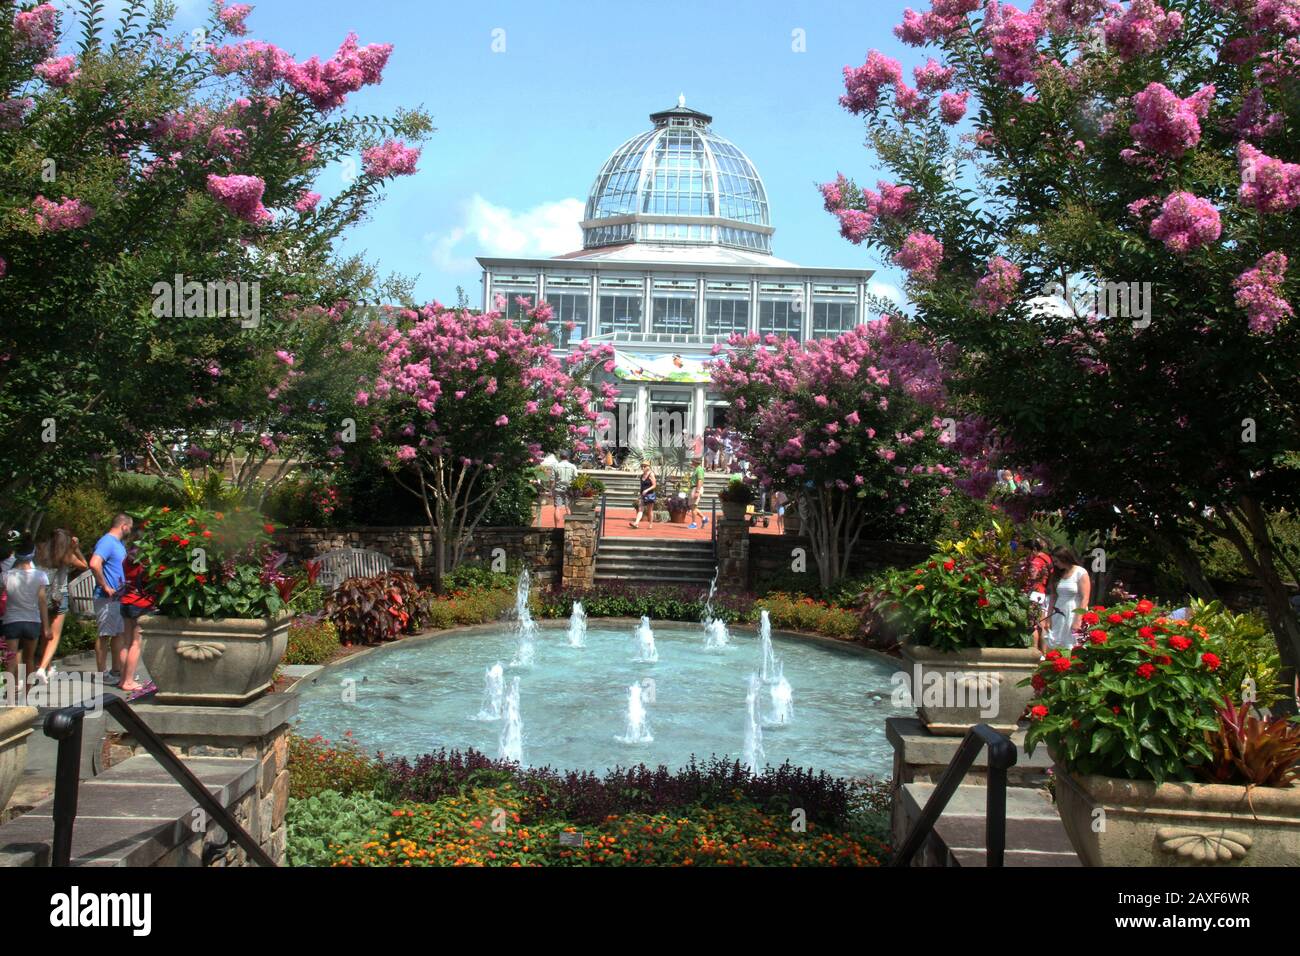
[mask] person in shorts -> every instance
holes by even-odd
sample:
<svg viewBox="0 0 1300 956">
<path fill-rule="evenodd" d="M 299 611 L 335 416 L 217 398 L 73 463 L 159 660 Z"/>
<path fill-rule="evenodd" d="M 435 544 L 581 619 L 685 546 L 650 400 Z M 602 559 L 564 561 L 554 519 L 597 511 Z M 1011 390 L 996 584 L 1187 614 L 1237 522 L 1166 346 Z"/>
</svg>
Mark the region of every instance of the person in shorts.
<svg viewBox="0 0 1300 956">
<path fill-rule="evenodd" d="M 49 638 L 42 643 L 38 656 L 38 666 L 33 676 L 36 683 L 45 683 L 53 669 L 53 661 L 57 652 L 67 614 L 70 606 L 69 593 L 70 576 L 88 569 L 88 563 L 81 551 L 77 537 L 65 528 L 58 528 L 48 538 L 36 546 L 36 565 L 46 572 L 49 579 L 50 621 Z"/>
<path fill-rule="evenodd" d="M 5 609 L 0 621 L 0 634 L 4 648 L 0 655 L 4 660 L 4 668 L 17 682 L 20 678 L 19 667 L 21 662 L 24 675 L 34 672 L 37 643 L 49 634 L 48 595 L 49 579 L 45 572 L 34 565 L 35 547 L 29 537 L 23 537 L 16 548 L 13 565 L 0 576 L 0 588 L 5 596 Z"/>
<path fill-rule="evenodd" d="M 1026 581 L 1028 589 L 1027 594 L 1034 606 L 1034 647 L 1042 652 L 1046 650 L 1046 633 L 1050 626 L 1050 611 L 1048 597 L 1048 584 L 1052 569 L 1052 559 L 1046 541 L 1039 537 L 1034 537 L 1028 543 L 1030 553 L 1026 561 Z"/>
<path fill-rule="evenodd" d="M 155 602 L 151 589 L 145 583 L 143 566 L 137 563 L 134 552 L 123 563 L 124 583 L 121 591 L 120 608 L 122 623 L 122 655 L 120 663 L 121 680 L 118 687 L 132 698 L 152 692 L 155 688 L 152 682 L 142 685 L 136 674 L 140 653 L 140 618 L 153 610 Z"/>
<path fill-rule="evenodd" d="M 109 668 L 109 664 L 118 664 L 123 645 L 123 624 L 120 601 L 125 578 L 124 567 L 126 552 L 124 541 L 132 531 L 133 521 L 127 514 L 120 513 L 114 517 L 111 527 L 97 542 L 89 562 L 96 584 L 93 594 L 94 611 L 97 625 L 96 657 L 97 667 L 103 674 L 106 683 L 114 684 L 121 680 L 120 670 Z"/>
<path fill-rule="evenodd" d="M 701 456 L 697 454 L 693 459 L 693 466 L 690 491 L 690 520 L 689 528 L 694 529 L 706 525 L 709 519 L 703 516 L 699 508 L 699 503 L 704 492 L 705 470 Z"/>
</svg>

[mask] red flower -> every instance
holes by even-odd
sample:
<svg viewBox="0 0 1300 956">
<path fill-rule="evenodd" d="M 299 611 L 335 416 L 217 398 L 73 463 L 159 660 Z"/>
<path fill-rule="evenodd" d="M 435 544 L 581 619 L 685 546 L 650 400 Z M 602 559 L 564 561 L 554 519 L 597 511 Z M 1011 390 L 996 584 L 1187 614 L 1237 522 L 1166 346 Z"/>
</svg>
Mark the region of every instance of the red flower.
<svg viewBox="0 0 1300 956">
<path fill-rule="evenodd" d="M 1221 659 L 1213 653 L 1208 652 L 1201 655 L 1201 660 L 1211 671 L 1216 670 L 1221 666 Z"/>
<path fill-rule="evenodd" d="M 1182 635 L 1171 635 L 1168 639 L 1169 646 L 1176 651 L 1183 651 L 1187 649 L 1192 645 L 1192 640 Z"/>
<path fill-rule="evenodd" d="M 1172 663 L 1172 658 L 1166 655 L 1161 655 L 1156 658 L 1156 662 L 1162 666 L 1166 666 Z"/>
<path fill-rule="evenodd" d="M 1144 614 L 1148 614 L 1155 608 L 1151 601 L 1143 599 L 1136 603 L 1136 612 Z"/>
<path fill-rule="evenodd" d="M 267 523 L 263 525 L 263 529 L 265 533 L 270 534 L 274 533 L 276 527 L 272 524 Z"/>
<path fill-rule="evenodd" d="M 1145 662 L 1137 667 L 1137 674 L 1145 679 L 1149 679 L 1155 672 L 1155 666 L 1149 662 Z"/>
<path fill-rule="evenodd" d="M 1131 619 L 1135 616 L 1135 612 L 1131 610 L 1124 610 L 1120 615 L 1122 619 L 1127 620 Z"/>
<path fill-rule="evenodd" d="M 1055 660 L 1061 657 L 1060 651 L 1055 649 L 1050 649 L 1045 654 L 1046 658 L 1050 660 Z"/>
<path fill-rule="evenodd" d="M 1089 638 L 1092 643 L 1097 645 L 1101 645 L 1106 643 L 1108 639 L 1108 634 L 1103 630 L 1099 629 L 1095 629 L 1089 632 Z"/>
<path fill-rule="evenodd" d="M 955 561 L 949 559 L 943 563 L 943 567 L 945 571 L 952 572 L 955 568 Z"/>
<path fill-rule="evenodd" d="M 211 538 L 213 532 L 206 530 L 201 534 L 205 538 Z"/>
<path fill-rule="evenodd" d="M 1100 617 L 1095 613 L 1089 611 L 1082 615 L 1081 622 L 1086 625 L 1095 625 L 1100 623 Z"/>
<path fill-rule="evenodd" d="M 1117 613 L 1111 613 L 1107 618 L 1108 623 L 1115 625 L 1122 623 L 1123 618 Z"/>
<path fill-rule="evenodd" d="M 1059 672 L 1064 672 L 1069 670 L 1072 662 L 1069 657 L 1058 656 L 1053 662 L 1054 668 Z"/>
<path fill-rule="evenodd" d="M 987 606 L 990 603 L 987 598 L 983 597 L 979 597 L 977 601 L 978 606 L 983 607 Z"/>
<path fill-rule="evenodd" d="M 1033 720 L 1040 720 L 1047 716 L 1049 712 L 1047 706 L 1039 704 L 1032 707 L 1030 713 Z"/>
<path fill-rule="evenodd" d="M 205 575 L 200 574 L 196 574 L 195 579 L 197 583 L 201 584 L 205 584 L 207 579 Z"/>
<path fill-rule="evenodd" d="M 1154 639 L 1154 630 L 1148 626 L 1138 628 L 1138 636 L 1143 639 L 1148 641 Z"/>
<path fill-rule="evenodd" d="M 1031 677 L 1031 685 L 1035 691 L 1042 691 L 1046 685 L 1046 681 L 1042 674 L 1036 673 Z"/>
<path fill-rule="evenodd" d="M 1073 729 L 1078 729 L 1080 726 L 1080 721 L 1076 718 L 1071 720 L 1071 725 Z"/>
<path fill-rule="evenodd" d="M 1121 712 L 1121 708 L 1117 705 L 1112 707 L 1112 712 L 1118 716 Z"/>
</svg>

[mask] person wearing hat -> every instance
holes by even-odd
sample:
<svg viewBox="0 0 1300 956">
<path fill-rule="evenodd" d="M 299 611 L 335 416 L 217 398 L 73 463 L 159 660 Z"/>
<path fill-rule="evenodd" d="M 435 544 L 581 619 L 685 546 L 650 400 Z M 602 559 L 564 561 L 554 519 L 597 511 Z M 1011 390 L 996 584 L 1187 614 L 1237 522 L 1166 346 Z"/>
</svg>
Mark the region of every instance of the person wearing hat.
<svg viewBox="0 0 1300 956">
<path fill-rule="evenodd" d="M 11 568 L 0 575 L 0 588 L 6 599 L 4 612 L 0 620 L 0 637 L 3 637 L 4 650 L 0 652 L 6 670 L 15 680 L 19 679 L 20 657 L 24 675 L 34 670 L 36 648 L 40 639 L 49 637 L 49 625 L 47 591 L 50 582 L 45 572 L 34 565 L 35 548 L 29 536 L 19 541 Z"/>
</svg>

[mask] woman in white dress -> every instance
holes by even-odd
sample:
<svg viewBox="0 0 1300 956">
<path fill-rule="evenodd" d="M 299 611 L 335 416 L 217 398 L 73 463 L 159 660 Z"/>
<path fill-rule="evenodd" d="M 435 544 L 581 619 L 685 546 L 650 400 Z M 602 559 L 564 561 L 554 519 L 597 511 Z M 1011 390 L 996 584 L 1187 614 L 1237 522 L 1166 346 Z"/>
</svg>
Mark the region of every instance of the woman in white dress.
<svg viewBox="0 0 1300 956">
<path fill-rule="evenodd" d="M 1068 649 L 1075 643 L 1074 632 L 1079 616 L 1088 609 L 1091 596 L 1091 582 L 1087 570 L 1080 565 L 1074 552 L 1069 547 L 1059 547 L 1052 552 L 1052 570 L 1048 585 L 1048 593 L 1054 597 L 1049 629 L 1047 633 L 1047 646 L 1058 649 Z"/>
</svg>

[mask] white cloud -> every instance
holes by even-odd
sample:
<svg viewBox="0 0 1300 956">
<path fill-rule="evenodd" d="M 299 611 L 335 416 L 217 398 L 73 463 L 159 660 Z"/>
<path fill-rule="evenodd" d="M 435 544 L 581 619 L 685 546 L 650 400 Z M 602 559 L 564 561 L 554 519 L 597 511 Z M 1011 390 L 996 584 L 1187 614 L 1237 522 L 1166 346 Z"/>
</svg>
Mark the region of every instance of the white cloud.
<svg viewBox="0 0 1300 956">
<path fill-rule="evenodd" d="M 873 279 L 868 282 L 867 293 L 887 299 L 898 305 L 904 304 L 904 297 L 902 291 L 894 284 Z"/>
<path fill-rule="evenodd" d="M 571 198 L 543 203 L 525 211 L 517 211 L 495 204 L 476 193 L 465 204 L 461 223 L 444 233 L 428 235 L 434 244 L 432 259 L 441 268 L 449 271 L 476 268 L 472 257 L 476 255 L 523 257 L 547 257 L 580 249 L 582 240 L 580 226 L 584 208 L 583 200 Z"/>
</svg>

